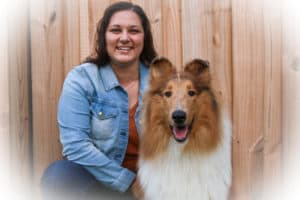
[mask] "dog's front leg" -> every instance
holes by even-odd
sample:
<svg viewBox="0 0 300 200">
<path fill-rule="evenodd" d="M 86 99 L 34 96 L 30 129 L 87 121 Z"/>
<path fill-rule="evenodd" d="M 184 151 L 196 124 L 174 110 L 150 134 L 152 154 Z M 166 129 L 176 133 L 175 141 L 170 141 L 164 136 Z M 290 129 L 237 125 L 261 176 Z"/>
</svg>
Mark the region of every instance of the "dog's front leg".
<svg viewBox="0 0 300 200">
<path fill-rule="evenodd" d="M 140 183 L 139 178 L 137 178 L 134 182 L 132 186 L 132 191 L 134 195 L 135 199 L 140 200 L 144 200 L 144 193 Z"/>
</svg>

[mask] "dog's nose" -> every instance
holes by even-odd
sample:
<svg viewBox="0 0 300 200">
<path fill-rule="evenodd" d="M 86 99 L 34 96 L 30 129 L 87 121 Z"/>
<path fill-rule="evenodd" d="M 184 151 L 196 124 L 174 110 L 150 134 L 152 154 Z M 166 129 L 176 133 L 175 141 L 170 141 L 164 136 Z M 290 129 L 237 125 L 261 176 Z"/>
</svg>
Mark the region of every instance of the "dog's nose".
<svg viewBox="0 0 300 200">
<path fill-rule="evenodd" d="M 180 110 L 177 110 L 172 113 L 172 118 L 175 123 L 179 124 L 184 123 L 184 122 L 186 118 L 186 113 L 184 111 Z"/>
</svg>

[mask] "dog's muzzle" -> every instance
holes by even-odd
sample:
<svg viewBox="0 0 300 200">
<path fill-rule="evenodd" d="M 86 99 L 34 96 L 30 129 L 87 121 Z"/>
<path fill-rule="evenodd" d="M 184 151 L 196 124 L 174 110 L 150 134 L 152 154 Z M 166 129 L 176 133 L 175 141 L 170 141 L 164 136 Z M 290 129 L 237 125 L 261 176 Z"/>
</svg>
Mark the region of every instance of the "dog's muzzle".
<svg viewBox="0 0 300 200">
<path fill-rule="evenodd" d="M 180 110 L 177 110 L 172 113 L 172 116 L 173 124 L 171 127 L 173 135 L 176 141 L 180 142 L 184 142 L 187 138 L 188 131 L 189 127 L 185 124 L 186 118 L 186 114 L 184 111 Z"/>
<path fill-rule="evenodd" d="M 186 119 L 186 113 L 184 111 L 180 110 L 177 110 L 172 113 L 172 118 L 175 124 L 180 125 L 180 124 L 184 124 L 184 123 Z"/>
</svg>

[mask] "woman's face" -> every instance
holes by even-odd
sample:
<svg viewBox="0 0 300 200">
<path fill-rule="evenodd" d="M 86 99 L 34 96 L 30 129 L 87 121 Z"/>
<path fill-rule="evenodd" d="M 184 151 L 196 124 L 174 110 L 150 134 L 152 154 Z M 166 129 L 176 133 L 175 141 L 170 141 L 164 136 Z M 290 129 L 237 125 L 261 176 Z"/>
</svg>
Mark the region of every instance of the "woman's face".
<svg viewBox="0 0 300 200">
<path fill-rule="evenodd" d="M 111 18 L 105 34 L 106 38 L 107 51 L 110 58 L 112 64 L 118 65 L 122 65 L 126 64 L 130 65 L 139 61 L 139 57 L 143 49 L 144 45 L 144 33 L 140 18 L 135 12 L 128 10 L 120 11 L 115 13 Z"/>
</svg>

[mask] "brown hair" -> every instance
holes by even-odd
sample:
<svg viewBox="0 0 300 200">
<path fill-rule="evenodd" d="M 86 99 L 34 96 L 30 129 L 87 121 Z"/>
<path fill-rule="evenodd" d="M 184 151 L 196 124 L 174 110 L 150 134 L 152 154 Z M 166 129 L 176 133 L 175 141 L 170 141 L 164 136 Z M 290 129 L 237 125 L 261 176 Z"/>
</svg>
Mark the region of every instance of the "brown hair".
<svg viewBox="0 0 300 200">
<path fill-rule="evenodd" d="M 144 46 L 139 60 L 148 66 L 157 55 L 154 47 L 153 40 L 150 23 L 148 18 L 143 10 L 140 6 L 133 4 L 129 2 L 118 2 L 109 6 L 105 11 L 100 21 L 98 22 L 96 34 L 95 46 L 93 54 L 87 57 L 83 62 L 90 62 L 95 64 L 99 66 L 99 67 L 107 64 L 111 61 L 107 51 L 105 34 L 111 18 L 116 12 L 121 11 L 127 10 L 131 10 L 137 14 L 141 20 L 144 33 Z"/>
</svg>

